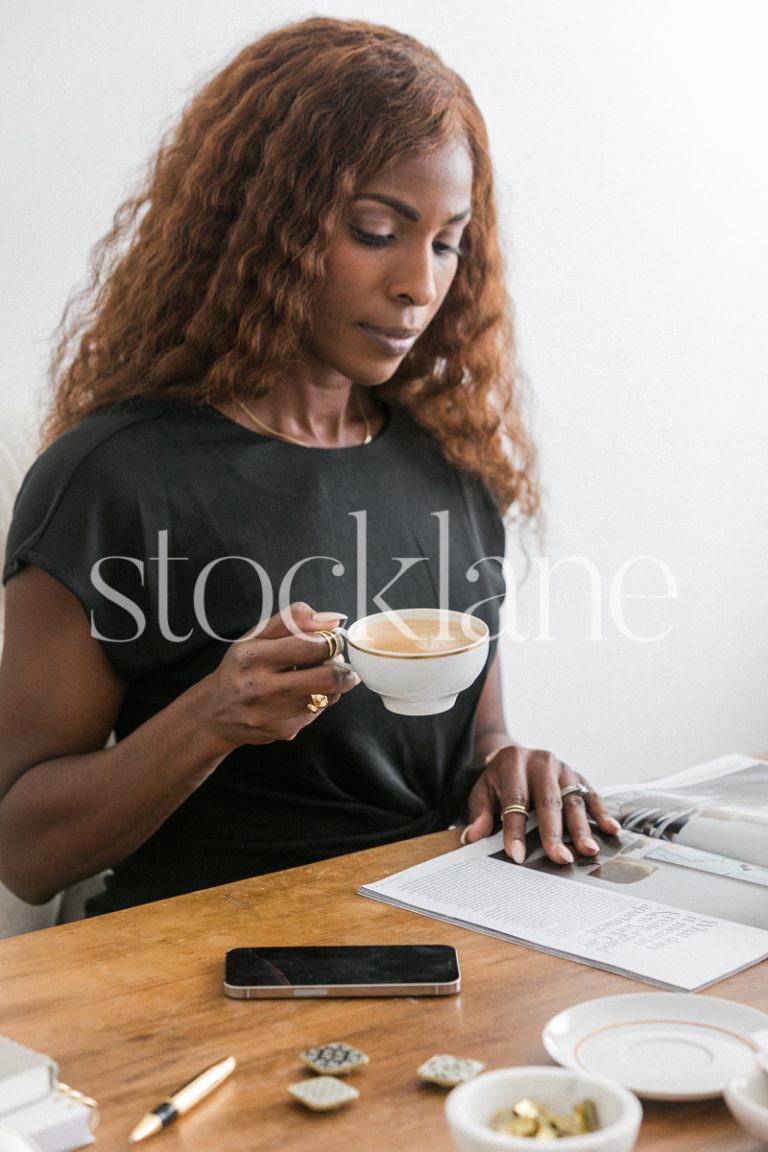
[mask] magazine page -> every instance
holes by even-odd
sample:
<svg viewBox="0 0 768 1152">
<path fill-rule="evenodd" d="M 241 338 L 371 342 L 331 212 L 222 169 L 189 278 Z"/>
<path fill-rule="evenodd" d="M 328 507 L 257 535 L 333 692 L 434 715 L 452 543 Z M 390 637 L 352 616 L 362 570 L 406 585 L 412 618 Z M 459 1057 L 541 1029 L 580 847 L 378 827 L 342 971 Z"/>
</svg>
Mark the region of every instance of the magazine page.
<svg viewBox="0 0 768 1152">
<path fill-rule="evenodd" d="M 706 874 L 649 858 L 649 851 L 667 846 L 625 832 L 602 846 L 599 858 L 564 867 L 549 863 L 539 846 L 523 866 L 513 864 L 504 852 L 500 833 L 359 889 L 360 894 L 509 940 L 672 989 L 694 992 L 768 956 L 768 915 L 761 906 L 768 905 L 764 884 L 745 883 L 731 876 Z M 730 920 L 711 911 L 726 908 Z"/>
<path fill-rule="evenodd" d="M 604 792 L 609 810 L 628 831 L 698 849 L 768 869 L 768 762 L 739 755 L 731 755 L 672 775 L 640 784 L 607 788 Z"/>
<path fill-rule="evenodd" d="M 607 837 L 592 829 L 600 850 L 597 857 L 576 857 L 573 865 L 562 866 L 549 860 L 541 846 L 538 830 L 534 829 L 526 835 L 528 855 L 523 868 L 545 873 L 561 880 L 669 905 L 675 908 L 768 930 L 768 868 L 755 866 L 711 853 L 625 831 L 614 837 Z M 507 861 L 508 857 L 501 848 L 497 858 Z"/>
</svg>

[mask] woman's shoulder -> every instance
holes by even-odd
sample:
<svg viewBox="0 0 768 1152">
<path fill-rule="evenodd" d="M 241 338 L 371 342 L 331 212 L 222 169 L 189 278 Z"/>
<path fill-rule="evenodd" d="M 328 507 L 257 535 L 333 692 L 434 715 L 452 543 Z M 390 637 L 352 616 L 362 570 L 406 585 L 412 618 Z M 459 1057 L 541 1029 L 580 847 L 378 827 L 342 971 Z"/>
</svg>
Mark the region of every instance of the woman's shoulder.
<svg viewBox="0 0 768 1152">
<path fill-rule="evenodd" d="M 39 544 L 53 524 L 57 524 L 59 534 L 77 536 L 85 523 L 112 522 L 117 527 L 134 502 L 138 490 L 151 482 L 159 455 L 159 440 L 167 409 L 166 404 L 115 404 L 96 411 L 62 434 L 37 457 L 26 474 L 19 490 L 8 535 L 4 580 L 13 574 L 19 563 L 12 561 Z"/>
<path fill-rule="evenodd" d="M 392 443 L 396 445 L 399 452 L 413 461 L 414 466 L 430 469 L 443 477 L 445 482 L 462 493 L 464 499 L 481 508 L 492 518 L 503 521 L 498 505 L 484 479 L 471 469 L 451 460 L 437 437 L 420 423 L 408 409 L 399 405 L 392 405 L 389 417 Z"/>
<path fill-rule="evenodd" d="M 171 406 L 158 402 L 141 402 L 111 404 L 92 412 L 63 433 L 44 450 L 35 463 L 35 467 L 71 470 L 76 468 L 94 454 L 103 451 L 111 456 L 128 447 L 133 443 L 152 435 L 159 423 L 168 418 Z"/>
<path fill-rule="evenodd" d="M 139 482 L 149 468 L 152 472 L 163 457 L 163 448 L 168 449 L 182 434 L 181 429 L 188 418 L 191 422 L 192 410 L 187 406 L 158 401 L 138 401 L 108 405 L 93 412 L 63 433 L 40 454 L 27 474 L 21 492 L 26 497 L 30 491 L 45 493 L 50 497 L 62 493 L 73 483 L 93 484 L 100 487 L 132 478 L 134 482 Z"/>
</svg>

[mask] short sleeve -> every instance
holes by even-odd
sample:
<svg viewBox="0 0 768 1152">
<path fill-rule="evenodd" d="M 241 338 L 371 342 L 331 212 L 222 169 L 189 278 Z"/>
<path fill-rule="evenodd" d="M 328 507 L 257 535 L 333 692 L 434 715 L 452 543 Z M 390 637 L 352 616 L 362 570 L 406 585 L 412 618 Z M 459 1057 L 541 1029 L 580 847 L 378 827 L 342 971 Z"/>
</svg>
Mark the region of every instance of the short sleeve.
<svg viewBox="0 0 768 1152">
<path fill-rule="evenodd" d="M 6 544 L 3 583 L 11 580 L 24 566 L 35 566 L 46 572 L 76 596 L 89 620 L 94 637 L 100 641 L 119 675 L 128 675 L 123 649 L 131 649 L 131 662 L 140 656 L 134 645 L 148 610 L 142 543 L 142 520 L 139 491 L 131 482 L 131 473 L 138 463 L 120 450 L 118 429 L 111 434 L 97 419 L 66 434 L 37 459 L 26 476 L 17 497 Z"/>
</svg>

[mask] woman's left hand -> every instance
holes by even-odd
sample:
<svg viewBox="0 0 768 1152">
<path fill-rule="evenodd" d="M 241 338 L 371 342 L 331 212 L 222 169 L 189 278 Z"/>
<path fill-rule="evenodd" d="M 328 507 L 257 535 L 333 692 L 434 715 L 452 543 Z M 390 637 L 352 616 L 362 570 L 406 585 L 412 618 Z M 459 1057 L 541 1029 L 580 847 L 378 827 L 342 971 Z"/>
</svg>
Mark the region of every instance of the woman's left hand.
<svg viewBox="0 0 768 1152">
<path fill-rule="evenodd" d="M 550 859 L 559 864 L 572 864 L 574 857 L 563 841 L 564 832 L 568 831 L 578 854 L 585 856 L 595 855 L 599 849 L 590 832 L 587 816 L 591 817 L 602 831 L 614 836 L 621 827 L 608 813 L 600 796 L 590 788 L 584 778 L 548 752 L 509 745 L 496 753 L 472 789 L 468 800 L 469 823 L 462 836 L 462 843 L 469 843 L 491 834 L 501 820 L 503 827 L 505 852 L 517 863 L 523 863 L 526 853 L 525 842 L 526 812 L 536 810 L 542 846 Z M 523 810 L 503 813 L 510 806 Z"/>
</svg>

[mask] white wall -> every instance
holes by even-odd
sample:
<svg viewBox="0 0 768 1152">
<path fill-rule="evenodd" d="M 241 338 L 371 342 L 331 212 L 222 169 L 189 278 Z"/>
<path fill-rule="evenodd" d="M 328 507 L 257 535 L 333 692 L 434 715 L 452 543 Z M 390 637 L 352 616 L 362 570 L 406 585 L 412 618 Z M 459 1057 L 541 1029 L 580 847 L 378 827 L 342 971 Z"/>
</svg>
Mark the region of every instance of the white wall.
<svg viewBox="0 0 768 1152">
<path fill-rule="evenodd" d="M 541 562 L 514 596 L 522 640 L 506 639 L 506 697 L 510 727 L 524 742 L 551 747 L 599 781 L 651 775 L 731 750 L 768 750 L 768 486 L 766 462 L 768 336 L 766 330 L 768 162 L 765 146 L 767 6 L 760 0 L 426 0 L 328 0 L 321 12 L 383 21 L 424 38 L 467 78 L 486 114 L 498 169 L 523 364 L 532 383 L 547 500 L 548 532 L 543 548 L 550 561 L 581 556 L 552 575 L 549 640 L 543 638 Z M 34 405 L 41 392 L 49 339 L 70 289 L 83 279 L 86 255 L 189 93 L 239 46 L 269 27 L 313 13 L 305 3 L 237 0 L 5 0 L 0 11 L 0 68 L 4 92 L 0 218 L 2 228 L 0 377 L 6 401 Z M 630 570 L 624 590 L 647 595 L 676 582 L 677 599 L 624 601 L 626 629 L 645 636 L 671 629 L 663 639 L 644 644 L 623 634 L 609 604 L 609 586 L 620 567 L 641 554 L 659 558 L 669 575 L 649 561 Z M 600 595 L 601 622 L 588 601 L 586 561 Z"/>
</svg>

